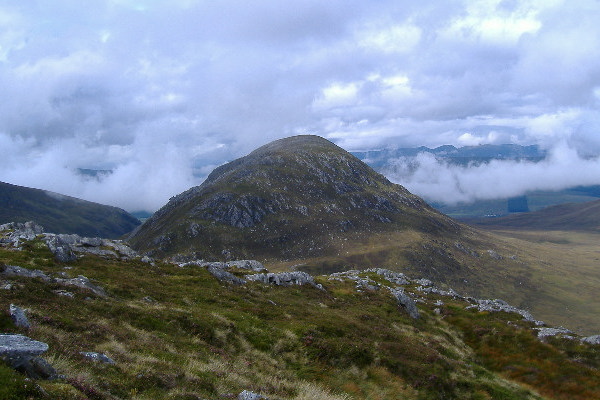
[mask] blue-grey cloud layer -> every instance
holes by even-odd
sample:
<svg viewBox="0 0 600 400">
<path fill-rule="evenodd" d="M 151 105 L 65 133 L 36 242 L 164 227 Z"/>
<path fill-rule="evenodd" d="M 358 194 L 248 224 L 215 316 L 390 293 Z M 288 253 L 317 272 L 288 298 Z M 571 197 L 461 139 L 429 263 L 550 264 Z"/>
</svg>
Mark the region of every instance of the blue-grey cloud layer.
<svg viewBox="0 0 600 400">
<path fill-rule="evenodd" d="M 584 155 L 598 154 L 600 149 L 598 109 L 600 98 L 600 3 L 593 0 L 571 2 L 554 0 L 372 1 L 335 0 L 269 1 L 120 0 L 79 2 L 71 0 L 17 2 L 0 0 L 0 145 L 5 155 L 0 161 L 0 180 L 47 189 L 133 209 L 156 209 L 173 195 L 195 184 L 212 166 L 241 155 L 270 140 L 299 133 L 318 133 L 349 149 L 421 145 L 496 143 L 538 143 L 549 148 L 560 142 Z M 113 169 L 114 173 L 100 182 L 75 176 L 76 168 Z"/>
</svg>

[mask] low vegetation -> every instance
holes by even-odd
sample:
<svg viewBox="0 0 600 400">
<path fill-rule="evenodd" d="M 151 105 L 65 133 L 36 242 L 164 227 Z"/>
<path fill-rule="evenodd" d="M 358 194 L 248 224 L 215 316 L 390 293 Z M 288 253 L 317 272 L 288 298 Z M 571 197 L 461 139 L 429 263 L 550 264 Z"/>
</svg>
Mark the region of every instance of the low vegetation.
<svg viewBox="0 0 600 400">
<path fill-rule="evenodd" d="M 413 297 L 423 299 L 417 304 L 422 317 L 414 321 L 386 290 L 358 289 L 354 281 L 315 277 L 325 290 L 310 286 L 277 287 L 257 283 L 235 286 L 220 283 L 204 268 L 158 262 L 153 265 L 136 260 L 122 261 L 87 255 L 70 264 L 57 263 L 47 248 L 39 240 L 25 244 L 22 251 L 0 248 L 0 263 L 41 270 L 50 275 L 86 276 L 109 292 L 109 297 L 98 297 L 82 289 L 67 288 L 75 297 L 59 295 L 60 285 L 30 278 L 0 278 L 12 288 L 0 290 L 0 331 L 22 333 L 51 345 L 45 357 L 62 376 L 54 381 L 31 381 L 0 364 L 0 399 L 211 399 L 234 398 L 244 389 L 275 399 L 587 399 L 600 397 L 599 347 L 564 339 L 538 341 L 533 325 L 516 314 L 479 312 L 468 308 L 466 301 L 420 293 L 414 284 L 404 287 Z M 14 326 L 7 312 L 11 302 L 27 309 L 32 328 L 26 332 Z M 114 360 L 115 365 L 90 361 L 80 354 L 89 351 L 102 352 Z M 382 278 L 369 272 L 361 275 L 383 284 Z M 239 277 L 248 271 L 233 270 Z"/>
</svg>

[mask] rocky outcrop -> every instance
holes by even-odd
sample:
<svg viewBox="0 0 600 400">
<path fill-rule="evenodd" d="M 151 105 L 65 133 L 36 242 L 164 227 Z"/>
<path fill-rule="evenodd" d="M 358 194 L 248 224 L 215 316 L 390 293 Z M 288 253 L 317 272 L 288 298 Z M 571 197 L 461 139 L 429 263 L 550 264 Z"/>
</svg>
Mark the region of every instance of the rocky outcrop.
<svg viewBox="0 0 600 400">
<path fill-rule="evenodd" d="M 249 281 L 260 282 L 267 284 L 272 284 L 280 286 L 305 285 L 308 284 L 322 289 L 321 285 L 316 284 L 312 276 L 304 272 L 298 271 L 291 271 L 293 272 L 271 273 L 265 273 L 250 275 L 246 275 L 245 279 Z"/>
<path fill-rule="evenodd" d="M 93 293 L 101 297 L 106 297 L 107 295 L 106 291 L 101 287 L 92 283 L 87 277 L 80 275 L 75 278 L 54 278 L 39 270 L 29 270 L 29 269 L 17 266 L 5 265 L 0 265 L 0 275 L 8 278 L 13 277 L 38 278 L 45 282 L 51 283 L 55 283 L 66 286 L 73 286 Z M 60 295 L 64 293 L 56 293 Z"/>
<path fill-rule="evenodd" d="M 594 336 L 585 337 L 581 339 L 582 342 L 595 345 L 600 345 L 600 335 L 592 335 Z"/>
<path fill-rule="evenodd" d="M 44 228 L 32 222 L 25 223 L 11 223 L 0 225 L 0 244 L 8 245 L 14 248 L 20 248 L 23 242 L 30 241 L 38 238 L 44 241 L 50 250 L 54 255 L 56 260 L 62 263 L 68 263 L 76 260 L 78 255 L 91 254 L 107 258 L 131 259 L 139 257 L 139 254 L 132 249 L 123 242 L 119 240 L 113 240 L 94 237 L 84 237 L 74 234 L 57 234 L 44 232 Z"/>
<path fill-rule="evenodd" d="M 472 308 L 476 308 L 480 311 L 496 312 L 500 312 L 515 313 L 520 314 L 524 320 L 535 323 L 537 325 L 541 325 L 545 324 L 541 321 L 538 321 L 534 319 L 530 312 L 515 307 L 510 305 L 506 302 L 502 300 L 498 299 L 473 299 L 477 304 L 467 307 L 467 309 Z"/>
<path fill-rule="evenodd" d="M 222 282 L 230 283 L 236 285 L 242 285 L 246 283 L 246 281 L 242 279 L 237 277 L 224 269 L 220 267 L 211 265 L 207 267 L 208 272 L 212 274 L 215 278 Z"/>
</svg>

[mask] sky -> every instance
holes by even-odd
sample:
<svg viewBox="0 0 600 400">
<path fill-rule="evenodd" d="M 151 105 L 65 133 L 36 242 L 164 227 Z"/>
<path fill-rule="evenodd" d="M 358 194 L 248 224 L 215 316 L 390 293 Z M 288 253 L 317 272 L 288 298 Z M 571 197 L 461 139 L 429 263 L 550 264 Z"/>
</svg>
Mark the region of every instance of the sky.
<svg viewBox="0 0 600 400">
<path fill-rule="evenodd" d="M 600 165 L 594 157 L 600 154 L 600 2 L 596 0 L 405 0 L 258 0 L 253 2 L 226 0 L 52 0 L 0 1 L 0 181 L 49 190 L 134 211 L 158 209 L 175 195 L 199 183 L 216 166 L 241 156 L 272 140 L 298 134 L 318 134 L 351 151 L 395 147 L 515 143 L 540 145 L 553 155 L 544 164 L 508 163 L 461 170 L 422 157 L 418 172 L 402 183 L 419 195 L 449 197 L 447 190 L 466 201 L 545 185 L 600 184 Z M 80 168 L 113 171 L 95 178 L 78 174 Z M 493 181 L 519 176 L 511 188 L 501 190 Z"/>
</svg>

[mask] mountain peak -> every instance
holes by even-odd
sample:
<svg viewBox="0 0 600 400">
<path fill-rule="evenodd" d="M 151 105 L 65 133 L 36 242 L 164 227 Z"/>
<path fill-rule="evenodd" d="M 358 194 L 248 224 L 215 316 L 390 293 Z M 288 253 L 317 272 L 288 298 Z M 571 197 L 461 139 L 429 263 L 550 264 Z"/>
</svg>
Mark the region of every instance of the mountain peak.
<svg viewBox="0 0 600 400">
<path fill-rule="evenodd" d="M 234 249 L 239 256 L 252 257 L 256 256 L 283 258 L 304 255 L 318 256 L 334 251 L 335 243 L 358 235 L 408 228 L 431 232 L 439 230 L 455 230 L 457 226 L 449 219 L 435 212 L 420 199 L 401 186 L 392 183 L 351 154 L 327 140 L 317 136 L 302 135 L 274 141 L 257 149 L 246 156 L 216 168 L 202 185 L 193 188 L 175 197 L 144 224 L 131 240 L 132 244 L 140 250 L 167 254 L 194 252 L 203 257 L 214 257 L 226 249 Z"/>
</svg>

